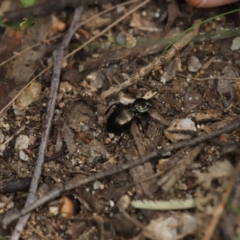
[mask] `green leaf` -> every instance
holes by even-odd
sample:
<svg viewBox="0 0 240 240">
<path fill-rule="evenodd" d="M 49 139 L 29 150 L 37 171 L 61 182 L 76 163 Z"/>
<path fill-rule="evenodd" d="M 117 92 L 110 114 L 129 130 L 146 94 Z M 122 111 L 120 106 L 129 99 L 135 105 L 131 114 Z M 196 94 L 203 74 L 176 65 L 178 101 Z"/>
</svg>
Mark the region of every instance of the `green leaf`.
<svg viewBox="0 0 240 240">
<path fill-rule="evenodd" d="M 26 8 L 26 7 L 30 7 L 34 5 L 35 0 L 21 0 L 22 5 Z"/>
<path fill-rule="evenodd" d="M 0 17 L 0 26 L 8 28 L 11 28 L 17 30 L 24 30 L 24 29 L 32 27 L 35 23 L 34 24 L 34 19 L 31 17 L 23 18 L 25 19 L 21 22 L 5 22 L 3 17 Z"/>
<path fill-rule="evenodd" d="M 28 18 L 24 18 L 23 20 L 19 25 L 20 29 L 23 30 L 31 27 L 34 26 L 35 23 L 33 18 L 31 17 L 26 17 Z"/>
</svg>

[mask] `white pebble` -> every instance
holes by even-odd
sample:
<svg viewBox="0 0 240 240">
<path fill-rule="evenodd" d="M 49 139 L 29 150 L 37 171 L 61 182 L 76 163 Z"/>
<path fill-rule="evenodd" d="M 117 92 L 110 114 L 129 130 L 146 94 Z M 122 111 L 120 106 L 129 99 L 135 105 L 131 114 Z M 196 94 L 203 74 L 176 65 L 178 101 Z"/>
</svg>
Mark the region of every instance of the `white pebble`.
<svg viewBox="0 0 240 240">
<path fill-rule="evenodd" d="M 234 38 L 232 42 L 231 49 L 231 50 L 235 51 L 233 50 L 238 50 L 240 47 L 240 37 L 235 37 L 237 38 Z"/>
<path fill-rule="evenodd" d="M 97 180 L 95 181 L 94 181 L 93 185 L 93 189 L 96 190 L 100 188 L 101 182 Z"/>
<path fill-rule="evenodd" d="M 195 56 L 191 56 L 188 63 L 188 71 L 191 72 L 196 72 L 201 68 L 202 64 L 199 59 Z"/>
<path fill-rule="evenodd" d="M 29 159 L 28 155 L 22 150 L 20 150 L 19 153 L 19 158 L 23 161 L 28 161 Z"/>
<path fill-rule="evenodd" d="M 28 136 L 24 135 L 19 135 L 16 140 L 15 145 L 15 149 L 22 150 L 27 149 L 29 144 L 29 140 Z"/>
</svg>

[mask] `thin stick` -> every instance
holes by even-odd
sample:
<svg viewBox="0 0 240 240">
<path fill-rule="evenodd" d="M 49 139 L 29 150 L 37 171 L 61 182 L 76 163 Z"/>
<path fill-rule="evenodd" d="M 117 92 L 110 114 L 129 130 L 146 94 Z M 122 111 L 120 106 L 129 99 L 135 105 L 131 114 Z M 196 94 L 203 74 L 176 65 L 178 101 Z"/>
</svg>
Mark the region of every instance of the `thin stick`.
<svg viewBox="0 0 240 240">
<path fill-rule="evenodd" d="M 48 104 L 45 124 L 41 139 L 41 143 L 40 143 L 37 161 L 29 191 L 29 192 L 25 206 L 29 206 L 31 203 L 35 202 L 37 198 L 36 193 L 38 185 L 42 170 L 42 166 L 44 162 L 50 130 L 56 102 L 56 98 L 60 80 L 61 69 L 61 65 L 64 54 L 64 51 L 68 45 L 72 37 L 75 32 L 79 27 L 79 22 L 82 10 L 81 6 L 80 8 L 76 8 L 72 22 L 72 23 L 61 44 L 53 53 L 54 63 L 53 73 L 52 78 L 50 94 Z M 31 214 L 28 214 L 23 217 L 19 219 L 11 237 L 11 240 L 17 240 L 19 239 L 24 228 Z"/>
<path fill-rule="evenodd" d="M 38 46 L 39 46 L 44 43 L 47 42 L 54 40 L 62 36 L 64 34 L 61 34 L 57 35 L 51 38 L 45 40 L 41 42 L 39 42 L 31 46 L 30 46 L 19 52 L 15 53 L 16 54 L 6 60 L 0 63 L 0 67 L 4 65 L 14 59 L 21 56 L 21 54 L 22 54 Z"/>
<path fill-rule="evenodd" d="M 240 117 L 237 117 L 234 121 L 227 126 L 221 129 L 208 134 L 203 135 L 189 140 L 179 142 L 175 144 L 169 145 L 158 150 L 152 152 L 143 157 L 136 160 L 113 168 L 109 170 L 100 172 L 80 180 L 72 181 L 67 183 L 63 186 L 54 189 L 46 195 L 23 209 L 18 213 L 13 214 L 5 217 L 2 221 L 3 225 L 7 225 L 13 221 L 24 215 L 61 195 L 63 192 L 67 191 L 72 190 L 83 185 L 91 182 L 123 171 L 128 170 L 144 163 L 151 160 L 156 160 L 165 153 L 170 151 L 174 151 L 186 147 L 191 147 L 216 137 L 224 133 L 227 133 L 235 130 L 240 127 Z"/>
<path fill-rule="evenodd" d="M 225 77 L 221 76 L 214 76 L 206 78 L 200 78 L 189 76 L 183 74 L 177 73 L 176 75 L 180 77 L 187 78 L 189 78 L 193 80 L 200 81 L 205 81 L 219 79 L 225 80 L 228 81 L 226 80 L 230 81 L 228 80 L 232 81 L 230 80 L 236 81 L 240 80 L 240 77 L 229 77 L 223 76 Z"/>
<path fill-rule="evenodd" d="M 159 70 L 162 66 L 163 65 L 170 62 L 171 60 L 176 54 L 179 51 L 189 43 L 191 42 L 194 37 L 198 34 L 200 20 L 196 20 L 193 26 L 193 30 L 184 35 L 179 41 L 174 43 L 170 49 L 166 52 L 164 56 L 157 57 L 151 62 L 146 66 L 142 67 L 141 69 L 137 71 L 128 79 L 119 85 L 110 87 L 108 90 L 104 91 L 101 95 L 103 99 L 104 99 L 113 94 L 119 92 L 127 87 L 137 83 L 138 82 L 143 79 L 143 77 L 147 75 L 150 71 L 155 70 L 155 71 Z"/>
</svg>

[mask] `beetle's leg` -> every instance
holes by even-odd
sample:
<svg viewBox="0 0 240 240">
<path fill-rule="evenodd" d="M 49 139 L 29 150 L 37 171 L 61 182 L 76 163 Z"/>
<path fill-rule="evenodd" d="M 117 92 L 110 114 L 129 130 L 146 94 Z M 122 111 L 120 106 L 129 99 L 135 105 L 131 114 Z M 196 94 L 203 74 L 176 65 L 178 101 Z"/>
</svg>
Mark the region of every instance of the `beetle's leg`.
<svg viewBox="0 0 240 240">
<path fill-rule="evenodd" d="M 116 152 L 118 147 L 120 146 L 120 143 L 125 135 L 126 135 L 126 132 L 122 132 L 124 133 L 121 133 L 120 137 L 117 142 L 115 147 L 114 148 L 114 152 Z"/>
<path fill-rule="evenodd" d="M 123 132 L 120 137 L 117 143 L 117 145 L 115 151 L 117 148 L 120 144 L 120 143 L 125 135 L 126 133 L 127 132 Z"/>
<path fill-rule="evenodd" d="M 141 130 L 144 134 L 144 128 L 142 124 L 142 121 L 137 117 L 136 117 L 132 120 L 135 121 L 136 124 L 140 132 Z M 141 128 L 140 129 L 140 127 L 141 127 Z"/>
<path fill-rule="evenodd" d="M 122 106 L 124 106 L 120 103 L 114 103 L 110 105 L 105 112 L 106 115 L 112 107 L 115 106 L 118 108 Z"/>
</svg>

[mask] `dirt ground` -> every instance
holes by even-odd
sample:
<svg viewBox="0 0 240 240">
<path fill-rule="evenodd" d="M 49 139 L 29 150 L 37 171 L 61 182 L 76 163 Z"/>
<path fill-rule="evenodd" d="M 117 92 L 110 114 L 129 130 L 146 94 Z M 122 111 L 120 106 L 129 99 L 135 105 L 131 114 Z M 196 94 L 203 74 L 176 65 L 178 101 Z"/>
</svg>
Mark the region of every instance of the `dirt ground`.
<svg viewBox="0 0 240 240">
<path fill-rule="evenodd" d="M 182 0 L 177 3 L 182 14 L 174 20 L 169 30 L 165 28 L 168 16 L 177 16 L 175 11 L 167 13 L 167 5 L 162 1 L 150 1 L 98 36 L 106 28 L 144 1 L 136 1 L 126 5 L 108 4 L 84 6 L 80 21 L 85 22 L 76 32 L 65 52 L 56 103 L 37 195 L 40 199 L 53 190 L 73 181 L 80 182 L 92 177 L 87 183 L 64 192 L 32 211 L 26 226 L 21 235 L 21 239 L 160 239 L 168 240 L 183 239 L 239 239 L 240 234 L 239 195 L 239 154 L 240 140 L 239 127 L 226 129 L 239 122 L 240 102 L 240 37 L 238 4 L 201 11 L 191 8 Z M 53 52 L 60 44 L 73 18 L 74 8 L 68 7 L 55 12 L 34 18 L 35 26 L 22 31 L 2 27 L 0 38 L 0 168 L 0 220 L 4 221 L 5 215 L 23 209 L 38 156 L 42 133 L 45 127 L 52 75 Z M 14 221 L 8 225 L 0 227 L 0 240 L 9 239 L 18 221 Z M 152 104 L 143 113 L 136 110 L 136 98 Z M 145 156 L 149 160 L 131 169 L 120 167 L 129 164 Z M 199 26 L 193 36 L 191 27 L 200 19 L 204 20 L 212 18 Z M 117 167 L 121 169 L 113 174 L 107 173 Z M 88 45 L 72 53 L 94 37 Z M 15 9 L 21 5 L 11 3 L 10 7 Z M 223 14 L 234 9 L 233 14 Z M 205 139 L 211 133 L 217 134 Z M 113 133 L 106 130 L 112 127 Z M 104 15 L 96 15 L 104 11 Z M 92 21 L 86 21 L 93 16 Z M 187 34 L 181 34 L 188 29 Z M 121 114 L 122 119 L 116 118 Z"/>
</svg>

